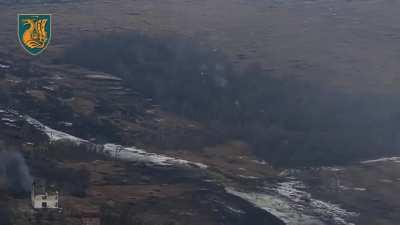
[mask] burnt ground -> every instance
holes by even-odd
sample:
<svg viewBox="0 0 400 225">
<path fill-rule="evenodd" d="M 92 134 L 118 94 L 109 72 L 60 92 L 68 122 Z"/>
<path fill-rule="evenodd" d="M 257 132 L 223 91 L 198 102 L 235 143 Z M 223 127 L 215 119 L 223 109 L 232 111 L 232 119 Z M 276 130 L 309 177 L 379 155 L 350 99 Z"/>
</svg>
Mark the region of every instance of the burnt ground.
<svg viewBox="0 0 400 225">
<path fill-rule="evenodd" d="M 0 7 L 2 26 L 0 50 L 2 54 L 1 63 L 10 65 L 10 69 L 1 68 L 0 81 L 2 102 L 39 119 L 52 127 L 98 142 L 113 141 L 130 145 L 145 146 L 154 151 L 166 153 L 211 164 L 214 170 L 222 173 L 226 176 L 218 179 L 229 179 L 237 174 L 271 176 L 275 175 L 273 168 L 256 166 L 248 161 L 254 157 L 247 153 L 245 144 L 215 143 L 210 133 L 202 128 L 201 124 L 178 118 L 161 110 L 149 100 L 126 89 L 117 79 L 86 76 L 100 74 L 78 68 L 42 65 L 55 58 L 83 36 L 97 36 L 104 32 L 127 31 L 141 31 L 151 35 L 168 34 L 178 34 L 189 37 L 196 37 L 201 44 L 226 52 L 239 67 L 257 61 L 261 62 L 265 70 L 272 71 L 278 76 L 296 76 L 323 83 L 330 88 L 336 88 L 349 92 L 374 93 L 398 93 L 397 75 L 398 67 L 397 31 L 398 3 L 394 1 L 289 1 L 284 2 L 260 1 L 151 1 L 76 1 L 60 4 L 7 4 Z M 88 215 L 105 214 L 103 221 L 117 221 L 129 224 L 151 224 L 163 222 L 171 224 L 216 224 L 237 221 L 243 224 L 251 224 L 249 218 L 243 217 L 238 220 L 229 212 L 216 213 L 227 209 L 220 206 L 222 201 L 242 210 L 254 213 L 261 218 L 254 221 L 268 220 L 272 217 L 242 201 L 224 194 L 220 187 L 204 182 L 202 176 L 186 178 L 181 172 L 163 168 L 147 168 L 140 165 L 120 164 L 102 159 L 78 160 L 57 159 L 61 172 L 76 174 L 85 170 L 89 175 L 89 185 L 84 190 L 85 198 L 59 183 L 61 189 L 66 189 L 62 202 L 66 209 L 86 209 Z M 320 188 L 313 190 L 316 194 L 360 211 L 362 224 L 398 224 L 396 199 L 398 187 L 395 179 L 380 178 L 382 184 L 368 175 L 372 172 L 378 175 L 389 173 L 390 178 L 397 177 L 391 164 L 383 168 L 355 169 L 342 177 L 349 182 L 365 184 L 371 192 L 340 191 L 330 192 L 330 174 L 315 175 L 314 179 L 322 179 Z M 44 54 L 33 60 L 21 50 L 16 39 L 15 14 L 32 11 L 48 11 L 56 15 L 53 26 L 55 34 L 51 45 Z M 0 194 L 0 222 L 7 224 L 17 218 L 17 224 L 29 224 L 32 214 L 27 199 L 18 199 L 3 190 Z M 10 148 L 19 149 L 27 142 L 37 141 L 39 145 L 46 142 L 46 138 L 28 127 L 21 135 L 21 127 L 14 128 L 2 124 L 1 138 Z M 46 215 L 62 224 L 80 224 L 82 214 L 66 210 L 60 215 Z M 163 145 L 183 148 L 180 152 L 160 149 Z M 202 151 L 191 151 L 186 148 L 193 143 Z M 246 172 L 241 171 L 236 163 L 251 170 Z M 36 176 L 48 176 L 40 173 L 40 168 L 36 168 Z M 212 147 L 204 148 L 204 140 L 209 143 Z M 121 212 L 128 214 L 134 216 L 122 216 Z M 12 210 L 19 212 L 12 217 Z M 170 173 L 180 174 L 178 178 Z M 376 192 L 380 197 L 372 197 Z M 155 221 L 148 221 L 151 216 Z"/>
<path fill-rule="evenodd" d="M 218 145 L 213 140 L 213 134 L 206 130 L 201 124 L 166 113 L 148 99 L 124 86 L 120 79 L 109 74 L 99 73 L 69 66 L 46 66 L 23 62 L 3 55 L 2 65 L 7 67 L 1 69 L 2 100 L 1 111 L 1 137 L 3 149 L 23 152 L 31 173 L 35 180 L 44 182 L 50 187 L 61 192 L 62 211 L 33 211 L 30 206 L 28 195 L 14 195 L 11 190 L 1 190 L 4 224 L 82 224 L 88 220 L 99 221 L 103 224 L 259 224 L 283 224 L 280 220 L 268 213 L 239 198 L 226 193 L 222 183 L 243 182 L 236 174 L 264 176 L 272 176 L 276 173 L 271 167 L 253 162 L 256 158 L 251 155 L 246 144 L 240 142 L 222 143 Z M 127 163 L 111 160 L 101 155 L 94 155 L 83 147 L 62 143 L 49 144 L 47 136 L 41 131 L 26 122 L 22 115 L 29 115 L 54 128 L 100 144 L 111 142 L 127 145 L 144 146 L 149 150 L 210 164 L 210 171 L 170 167 L 160 167 L 137 163 Z M 181 151 L 167 150 L 180 147 Z"/>
<path fill-rule="evenodd" d="M 50 210 L 33 211 L 30 207 L 29 199 L 24 197 L 15 197 L 4 191 L 0 192 L 5 199 L 2 203 L 10 213 L 4 212 L 13 224 L 84 224 L 83 221 L 91 220 L 97 220 L 104 224 L 229 224 L 284 224 L 269 213 L 239 198 L 226 193 L 223 186 L 211 180 L 213 178 L 207 172 L 196 169 L 174 167 L 152 166 L 140 163 L 127 163 L 105 159 L 100 156 L 85 160 L 76 160 L 77 158 L 84 158 L 83 151 L 75 150 L 69 145 L 70 157 L 75 157 L 75 160 L 62 160 L 56 159 L 62 156 L 62 151 L 43 146 L 40 151 L 33 151 L 28 148 L 25 149 L 25 154 L 32 173 L 36 180 L 45 180 L 46 185 L 60 191 L 62 211 Z"/>
<path fill-rule="evenodd" d="M 223 185 L 238 187 L 257 187 L 265 180 L 275 181 L 282 179 L 277 170 L 266 164 L 257 162 L 246 144 L 239 141 L 220 143 L 197 141 L 202 138 L 209 141 L 213 135 L 207 131 L 198 123 L 164 112 L 150 100 L 125 88 L 119 79 L 110 75 L 62 65 L 47 67 L 41 65 L 29 64 L 3 56 L 2 64 L 10 67 L 2 69 L 0 83 L 3 87 L 1 135 L 2 146 L 10 150 L 23 150 L 32 174 L 36 179 L 44 180 L 61 191 L 63 212 L 35 212 L 31 210 L 27 196 L 22 197 L 5 190 L 1 191 L 1 214 L 5 224 L 80 224 L 89 219 L 100 220 L 102 224 L 112 224 L 116 221 L 121 224 L 281 224 L 276 218 L 247 202 L 225 193 Z M 397 164 L 386 163 L 377 165 L 351 166 L 342 171 L 308 170 L 296 176 L 307 184 L 313 196 L 335 203 L 360 214 L 357 218 L 358 224 L 396 224 L 398 219 L 396 198 L 398 187 Z M 114 142 L 129 145 L 145 146 L 150 150 L 193 161 L 207 164 L 210 168 L 206 171 L 180 168 L 156 167 L 143 164 L 119 162 L 108 159 L 101 155 L 95 155 L 73 145 L 48 144 L 48 137 L 22 120 L 18 113 L 6 108 L 12 108 L 29 115 L 52 127 L 99 143 Z M 183 147 L 185 143 L 199 143 L 195 149 Z M 171 136 L 160 139 L 159 127 Z M 166 144 L 170 145 L 182 150 L 163 148 Z M 245 177 L 258 177 L 262 180 L 253 180 Z M 122 96 L 126 96 L 136 101 L 128 101 Z M 97 130 L 107 127 L 101 134 Z M 174 141 L 182 139 L 188 142 Z"/>
<path fill-rule="evenodd" d="M 18 110 L 38 119 L 51 127 L 71 133 L 81 138 L 95 140 L 99 143 L 107 142 L 116 142 L 126 145 L 148 146 L 168 148 L 197 148 L 213 143 L 213 134 L 208 132 L 201 124 L 180 118 L 163 111 L 149 99 L 125 86 L 122 80 L 111 75 L 67 66 L 39 66 L 32 64 L 26 67 L 12 63 L 8 69 L 2 69 L 1 80 L 3 95 L 3 108 L 11 105 L 14 110 Z"/>
</svg>

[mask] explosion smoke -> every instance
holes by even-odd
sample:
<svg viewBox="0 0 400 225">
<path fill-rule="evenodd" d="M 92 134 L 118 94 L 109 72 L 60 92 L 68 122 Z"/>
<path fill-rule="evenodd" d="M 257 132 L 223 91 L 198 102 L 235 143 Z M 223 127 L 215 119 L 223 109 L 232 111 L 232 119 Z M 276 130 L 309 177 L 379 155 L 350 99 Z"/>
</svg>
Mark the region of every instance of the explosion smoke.
<svg viewBox="0 0 400 225">
<path fill-rule="evenodd" d="M 21 153 L 13 151 L 0 151 L 0 188 L 6 188 L 7 190 L 16 194 L 25 194 L 31 192 L 32 184 L 33 180 L 30 174 L 29 169 Z"/>
</svg>

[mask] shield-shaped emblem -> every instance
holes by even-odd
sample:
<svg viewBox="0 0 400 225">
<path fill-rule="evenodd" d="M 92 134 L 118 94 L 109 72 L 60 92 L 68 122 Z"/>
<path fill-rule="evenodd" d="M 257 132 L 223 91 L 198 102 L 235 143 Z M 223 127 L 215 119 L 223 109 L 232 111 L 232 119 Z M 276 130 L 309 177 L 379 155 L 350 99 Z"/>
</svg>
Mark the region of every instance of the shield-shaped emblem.
<svg viewBox="0 0 400 225">
<path fill-rule="evenodd" d="M 49 44 L 51 37 L 51 14 L 18 14 L 18 37 L 21 44 L 24 49 L 29 53 L 33 55 L 38 55 L 46 49 Z"/>
</svg>

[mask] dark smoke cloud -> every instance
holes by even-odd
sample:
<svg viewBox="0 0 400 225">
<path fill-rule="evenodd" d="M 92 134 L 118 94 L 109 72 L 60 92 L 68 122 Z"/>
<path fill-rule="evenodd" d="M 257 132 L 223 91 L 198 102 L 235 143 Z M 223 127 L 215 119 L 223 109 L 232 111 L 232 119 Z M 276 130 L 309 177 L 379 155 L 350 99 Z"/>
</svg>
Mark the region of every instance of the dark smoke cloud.
<svg viewBox="0 0 400 225">
<path fill-rule="evenodd" d="M 31 190 L 33 180 L 30 174 L 29 169 L 21 153 L 12 151 L 0 151 L 0 177 L 1 183 L 0 181 L 1 188 L 5 188 L 11 192 L 19 194 L 29 193 Z"/>
</svg>

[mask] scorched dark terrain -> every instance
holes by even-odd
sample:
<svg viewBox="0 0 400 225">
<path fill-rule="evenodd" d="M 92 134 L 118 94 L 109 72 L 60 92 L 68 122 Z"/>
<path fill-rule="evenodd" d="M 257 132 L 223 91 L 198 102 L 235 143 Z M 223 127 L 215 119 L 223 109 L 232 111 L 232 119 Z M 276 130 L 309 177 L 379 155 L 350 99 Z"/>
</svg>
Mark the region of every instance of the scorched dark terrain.
<svg viewBox="0 0 400 225">
<path fill-rule="evenodd" d="M 209 0 L 200 1 L 118 0 L 40 0 L 28 1 L 0 0 L 0 219 L 0 225 L 23 224 L 54 224 L 215 225 L 353 225 L 397 225 L 400 217 L 399 130 L 400 117 L 398 79 L 400 68 L 398 62 L 399 3 L 394 1 L 372 0 L 335 1 Z M 51 13 L 53 17 L 51 45 L 41 55 L 34 57 L 26 53 L 17 42 L 17 13 Z M 59 191 L 60 210 L 33 210 L 30 198 L 33 183 L 42 184 L 52 191 Z"/>
</svg>

